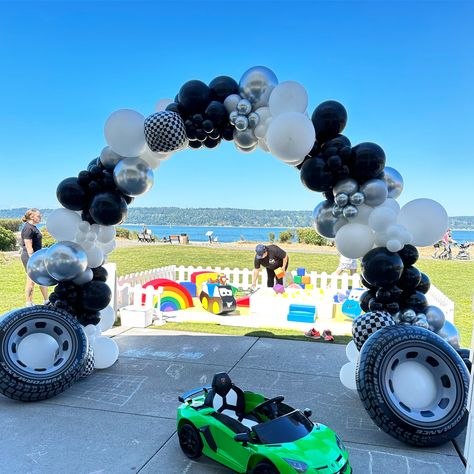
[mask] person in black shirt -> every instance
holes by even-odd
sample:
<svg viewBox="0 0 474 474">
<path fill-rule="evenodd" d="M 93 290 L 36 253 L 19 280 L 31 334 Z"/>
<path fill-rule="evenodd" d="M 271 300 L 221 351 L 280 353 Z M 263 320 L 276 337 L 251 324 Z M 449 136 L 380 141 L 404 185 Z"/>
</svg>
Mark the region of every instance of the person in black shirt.
<svg viewBox="0 0 474 474">
<path fill-rule="evenodd" d="M 41 220 L 41 212 L 37 209 L 34 208 L 27 211 L 22 219 L 25 223 L 21 230 L 21 247 L 22 251 L 21 256 L 21 260 L 26 270 L 29 257 L 35 252 L 42 248 L 42 235 L 40 231 L 36 226 Z M 33 293 L 35 284 L 27 274 L 27 279 L 25 288 L 26 306 L 33 306 Z M 44 285 L 39 287 L 44 299 L 44 303 L 48 303 L 48 289 Z"/>
<path fill-rule="evenodd" d="M 275 274 L 275 269 L 282 268 L 285 272 L 288 267 L 288 263 L 289 261 L 287 253 L 279 247 L 275 245 L 268 245 L 258 244 L 256 247 L 256 253 L 254 261 L 254 267 L 252 283 L 252 287 L 255 288 L 261 265 L 267 269 L 267 286 L 272 288 L 275 284 L 275 279 L 278 284 L 283 284 L 283 277 L 277 278 Z"/>
</svg>

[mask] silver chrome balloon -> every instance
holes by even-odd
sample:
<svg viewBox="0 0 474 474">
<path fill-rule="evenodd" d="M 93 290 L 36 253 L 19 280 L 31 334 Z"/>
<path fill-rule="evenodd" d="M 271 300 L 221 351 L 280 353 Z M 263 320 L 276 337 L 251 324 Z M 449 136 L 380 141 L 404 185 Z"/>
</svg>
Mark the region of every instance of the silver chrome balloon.
<svg viewBox="0 0 474 474">
<path fill-rule="evenodd" d="M 350 205 L 346 205 L 343 209 L 343 216 L 347 219 L 352 219 L 356 217 L 357 217 L 358 213 L 359 212 L 357 207 L 354 206 L 349 204 Z"/>
<path fill-rule="evenodd" d="M 365 198 L 365 203 L 369 206 L 377 206 L 381 204 L 387 199 L 388 193 L 387 186 L 383 180 L 377 179 L 371 179 L 363 183 L 360 187 L 360 191 L 364 194 Z"/>
<path fill-rule="evenodd" d="M 248 115 L 248 117 L 249 127 L 254 128 L 259 124 L 260 119 L 259 115 L 255 112 L 253 112 Z"/>
<path fill-rule="evenodd" d="M 80 285 L 87 283 L 93 279 L 93 273 L 91 269 L 87 268 L 85 272 L 81 274 L 76 278 L 73 281 L 75 284 Z"/>
<path fill-rule="evenodd" d="M 345 193 L 349 195 L 350 195 L 358 191 L 359 186 L 356 180 L 350 178 L 346 178 L 346 179 L 341 180 L 336 183 L 333 189 L 333 193 L 335 197 L 338 193 Z"/>
<path fill-rule="evenodd" d="M 250 148 L 258 144 L 258 140 L 255 136 L 252 130 L 247 128 L 246 130 L 242 131 L 234 130 L 234 141 L 237 146 L 241 148 Z"/>
<path fill-rule="evenodd" d="M 29 257 L 27 265 L 27 273 L 31 280 L 40 285 L 45 286 L 52 286 L 58 284 L 57 280 L 52 277 L 48 272 L 46 268 L 45 261 L 46 254 L 49 249 L 45 248 L 35 252 Z"/>
<path fill-rule="evenodd" d="M 48 249 L 45 258 L 45 265 L 48 272 L 52 277 L 59 281 L 66 281 L 75 279 L 86 270 L 88 261 L 86 253 L 81 246 L 74 242 L 68 241 L 62 241 L 54 244 Z"/>
<path fill-rule="evenodd" d="M 108 169 L 113 170 L 118 163 L 124 158 L 113 151 L 110 146 L 105 146 L 101 152 L 100 157 L 100 161 L 103 165 L 104 167 Z"/>
<path fill-rule="evenodd" d="M 249 100 L 245 99 L 242 99 L 238 102 L 237 107 L 237 112 L 241 115 L 249 115 L 252 110 L 252 106 Z"/>
<path fill-rule="evenodd" d="M 343 208 L 335 204 L 332 209 L 332 212 L 333 216 L 337 218 L 342 216 L 343 214 Z"/>
<path fill-rule="evenodd" d="M 432 331 L 437 332 L 444 326 L 446 319 L 443 311 L 437 306 L 430 305 L 425 308 L 424 313 L 426 317 Z"/>
<path fill-rule="evenodd" d="M 136 157 L 131 158 L 127 158 L 119 162 L 115 168 L 113 173 L 114 181 L 120 191 L 129 196 L 135 196 L 140 195 L 148 191 L 153 185 L 153 172 L 146 162 L 140 158 Z"/>
<path fill-rule="evenodd" d="M 410 309 L 405 309 L 407 310 L 403 310 L 400 315 L 400 321 L 403 322 L 407 322 L 411 324 L 416 320 L 417 316 L 416 312 L 414 310 Z"/>
<path fill-rule="evenodd" d="M 456 349 L 460 349 L 460 336 L 458 331 L 454 324 L 447 320 L 446 320 L 443 327 L 436 333 L 441 337 L 447 341 L 452 347 Z"/>
<path fill-rule="evenodd" d="M 348 222 L 344 217 L 335 217 L 333 214 L 333 203 L 326 200 L 317 205 L 313 212 L 313 226 L 318 233 L 324 237 L 329 238 L 334 238 L 338 229 Z"/>
<path fill-rule="evenodd" d="M 401 312 L 399 311 L 394 314 L 392 314 L 392 318 L 396 324 L 401 324 L 402 322 L 400 318 L 401 318 Z"/>
<path fill-rule="evenodd" d="M 338 193 L 335 197 L 334 201 L 338 206 L 343 207 L 347 205 L 349 201 L 349 197 L 348 194 L 344 193 Z"/>
<path fill-rule="evenodd" d="M 363 193 L 361 192 L 355 192 L 349 196 L 349 200 L 350 204 L 355 205 L 353 206 L 358 206 L 362 205 L 365 201 L 365 197 Z"/>
<path fill-rule="evenodd" d="M 258 144 L 256 144 L 251 147 L 245 148 L 244 148 L 237 145 L 236 146 L 239 151 L 246 153 L 250 153 L 256 150 Z"/>
<path fill-rule="evenodd" d="M 234 110 L 230 112 L 229 116 L 229 120 L 231 124 L 235 124 L 236 119 L 240 116 L 236 110 Z"/>
<path fill-rule="evenodd" d="M 414 326 L 422 327 L 426 329 L 430 329 L 430 327 L 425 315 L 422 313 L 418 314 L 414 322 L 413 323 Z"/>
<path fill-rule="evenodd" d="M 243 74 L 239 84 L 240 92 L 241 96 L 249 100 L 255 110 L 260 107 L 268 105 L 270 95 L 274 87 L 278 84 L 278 80 L 275 74 L 270 69 L 263 66 L 257 66 L 251 68 Z"/>
<path fill-rule="evenodd" d="M 240 95 L 236 94 L 232 94 L 228 96 L 227 96 L 223 104 L 225 107 L 228 113 L 230 113 L 235 110 L 236 110 L 237 106 L 237 105 L 241 99 Z"/>
<path fill-rule="evenodd" d="M 247 129 L 249 124 L 247 117 L 243 115 L 239 115 L 236 119 L 234 124 L 236 129 L 239 131 L 243 131 Z"/>
<path fill-rule="evenodd" d="M 395 199 L 400 196 L 403 190 L 404 184 L 403 178 L 399 172 L 395 169 L 391 167 L 384 167 L 384 175 L 383 180 L 386 184 L 388 189 L 388 196 Z"/>
</svg>

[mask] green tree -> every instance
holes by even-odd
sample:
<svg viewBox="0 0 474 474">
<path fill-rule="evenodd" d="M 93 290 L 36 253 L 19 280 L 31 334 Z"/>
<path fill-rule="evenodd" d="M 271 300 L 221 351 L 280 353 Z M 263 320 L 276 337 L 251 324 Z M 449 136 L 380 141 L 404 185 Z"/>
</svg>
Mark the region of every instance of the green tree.
<svg viewBox="0 0 474 474">
<path fill-rule="evenodd" d="M 279 240 L 281 243 L 285 243 L 290 241 L 293 240 L 294 236 L 293 232 L 289 230 L 285 230 L 287 231 L 281 231 L 279 234 Z"/>
<path fill-rule="evenodd" d="M 17 243 L 14 233 L 12 231 L 0 226 L 0 251 L 10 251 L 15 250 Z"/>
</svg>

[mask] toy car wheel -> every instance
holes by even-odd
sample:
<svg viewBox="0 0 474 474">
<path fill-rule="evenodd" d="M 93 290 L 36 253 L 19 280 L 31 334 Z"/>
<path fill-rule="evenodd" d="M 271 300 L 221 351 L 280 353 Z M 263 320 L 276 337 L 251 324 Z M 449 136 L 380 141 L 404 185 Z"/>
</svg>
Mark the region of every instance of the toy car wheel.
<svg viewBox="0 0 474 474">
<path fill-rule="evenodd" d="M 218 314 L 220 313 L 220 309 L 219 304 L 217 301 L 215 301 L 212 306 L 212 311 L 214 314 Z"/>
<path fill-rule="evenodd" d="M 436 446 L 455 438 L 466 426 L 468 416 L 467 407 L 467 399 L 469 384 L 469 375 L 465 364 L 451 345 L 430 330 L 414 326 L 394 326 L 380 329 L 367 340 L 362 349 L 357 367 L 356 378 L 359 396 L 370 417 L 379 427 L 390 435 L 406 443 L 417 446 Z"/>
<path fill-rule="evenodd" d="M 258 463 L 251 472 L 251 474 L 279 474 L 279 472 L 275 467 L 274 465 L 268 462 L 263 461 L 263 462 Z"/>
<path fill-rule="evenodd" d="M 207 297 L 203 297 L 202 301 L 202 305 L 203 309 L 208 310 L 209 306 L 209 301 Z"/>
<path fill-rule="evenodd" d="M 87 337 L 82 327 L 76 319 L 67 312 L 51 306 L 41 306 L 37 305 L 12 311 L 0 319 L 0 392 L 11 399 L 26 401 L 36 401 L 50 398 L 62 392 L 71 386 L 83 374 L 85 361 L 88 353 L 88 342 Z M 22 350 L 22 343 L 30 347 L 30 352 L 36 343 L 40 349 L 44 342 L 49 352 L 43 360 L 33 358 Z M 40 334 L 43 342 L 36 342 L 32 345 L 32 340 L 37 339 Z"/>
<path fill-rule="evenodd" d="M 190 422 L 185 422 L 179 429 L 178 433 L 179 441 L 182 450 L 187 457 L 191 459 L 196 459 L 200 457 L 202 453 L 203 448 L 203 444 L 199 433 L 195 427 Z"/>
</svg>

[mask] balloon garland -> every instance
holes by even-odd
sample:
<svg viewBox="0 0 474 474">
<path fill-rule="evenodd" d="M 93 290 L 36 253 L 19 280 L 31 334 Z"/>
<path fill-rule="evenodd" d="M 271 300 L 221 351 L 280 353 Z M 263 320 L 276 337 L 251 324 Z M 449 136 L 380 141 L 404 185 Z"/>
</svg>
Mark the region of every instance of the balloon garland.
<svg viewBox="0 0 474 474">
<path fill-rule="evenodd" d="M 278 82 L 276 75 L 267 67 L 257 66 L 245 72 L 238 83 L 228 76 L 215 77 L 208 85 L 198 80 L 189 81 L 182 86 L 174 100 L 163 99 L 158 102 L 156 112 L 146 118 L 136 111 L 125 109 L 114 111 L 105 122 L 104 132 L 107 146 L 78 176 L 65 178 L 57 187 L 57 198 L 63 207 L 54 211 L 47 220 L 47 229 L 58 242 L 48 249 L 35 253 L 29 261 L 27 271 L 32 280 L 42 285 L 56 286 L 49 299 L 53 305 L 70 313 L 83 325 L 93 347 L 96 366 L 103 368 L 112 365 L 119 356 L 115 341 L 106 342 L 100 331 L 109 328 L 114 319 L 105 311 L 112 296 L 105 282 L 107 274 L 102 264 L 115 246 L 115 226 L 126 218 L 128 206 L 134 198 L 149 191 L 153 184 L 154 170 L 173 153 L 188 148 L 216 148 L 222 140 L 233 141 L 239 152 L 250 153 L 258 147 L 298 170 L 302 184 L 312 191 L 323 193 L 324 199 L 313 211 L 314 228 L 323 237 L 334 239 L 338 251 L 347 258 L 362 260 L 362 281 L 367 289 L 359 301 L 365 313 L 354 320 L 353 333 L 355 346 L 360 350 L 370 336 L 380 329 L 400 325 L 412 325 L 435 332 L 459 350 L 459 334 L 440 309 L 429 305 L 425 295 L 430 287 L 429 278 L 414 266 L 418 258 L 417 246 L 431 245 L 441 238 L 448 226 L 448 215 L 439 203 L 430 199 L 415 199 L 401 208 L 396 200 L 402 192 L 404 184 L 400 173 L 386 165 L 386 154 L 378 144 L 367 142 L 353 146 L 348 138 L 342 134 L 348 119 L 346 108 L 337 101 L 329 100 L 317 106 L 310 118 L 307 114 L 308 98 L 305 88 L 295 81 Z M 353 387 L 353 378 L 346 385 Z"/>
</svg>

